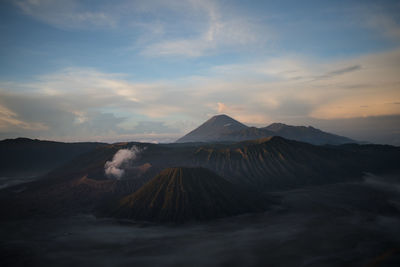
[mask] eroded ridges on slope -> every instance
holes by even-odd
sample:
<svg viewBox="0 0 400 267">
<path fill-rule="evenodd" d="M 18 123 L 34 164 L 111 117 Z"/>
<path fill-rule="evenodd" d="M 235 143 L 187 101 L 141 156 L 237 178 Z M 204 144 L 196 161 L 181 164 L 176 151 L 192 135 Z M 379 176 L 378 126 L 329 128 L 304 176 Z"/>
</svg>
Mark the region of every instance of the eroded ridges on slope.
<svg viewBox="0 0 400 267">
<path fill-rule="evenodd" d="M 346 178 L 342 175 L 350 175 L 354 173 L 354 170 L 350 170 L 345 160 L 350 154 L 332 150 L 329 151 L 325 148 L 288 140 L 278 137 L 272 137 L 250 141 L 242 142 L 222 148 L 207 146 L 197 149 L 195 156 L 196 164 L 212 169 L 224 177 L 229 177 L 234 183 L 244 183 L 254 187 L 273 189 L 278 189 L 316 183 L 323 183 L 325 179 L 333 177 L 335 179 Z"/>
<path fill-rule="evenodd" d="M 247 212 L 252 212 L 262 210 L 265 205 L 261 197 L 253 193 L 248 192 L 210 171 L 204 168 L 196 168 L 179 167 L 175 168 L 167 168 L 135 193 L 121 200 L 117 216 L 137 219 L 142 220 L 179 222 L 195 220 L 203 220 L 217 218 L 234 215 Z"/>
</svg>

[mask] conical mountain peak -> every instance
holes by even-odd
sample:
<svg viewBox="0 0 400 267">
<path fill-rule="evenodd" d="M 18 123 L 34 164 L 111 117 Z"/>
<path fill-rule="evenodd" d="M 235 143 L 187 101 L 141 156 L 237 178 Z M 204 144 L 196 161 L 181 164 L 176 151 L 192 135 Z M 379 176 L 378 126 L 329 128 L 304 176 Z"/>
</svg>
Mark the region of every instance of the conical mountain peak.
<svg viewBox="0 0 400 267">
<path fill-rule="evenodd" d="M 252 212 L 262 210 L 265 204 L 261 197 L 257 197 L 252 193 L 244 191 L 239 187 L 226 180 L 208 169 L 199 167 L 177 167 L 164 169 L 158 175 L 136 192 L 131 195 L 124 198 L 120 203 L 119 216 L 143 220 L 163 222 L 181 222 L 197 220 L 204 220 L 234 215 L 247 212 Z"/>
<path fill-rule="evenodd" d="M 218 114 L 220 115 L 216 115 L 210 118 L 207 122 L 220 122 L 218 123 L 230 122 L 243 125 L 243 124 L 229 116 L 225 114 Z"/>
<path fill-rule="evenodd" d="M 224 114 L 219 114 L 221 115 L 216 115 L 212 117 L 200 126 L 211 124 L 217 126 L 224 126 L 222 127 L 230 126 L 226 124 L 229 124 L 236 126 L 234 127 L 241 128 L 247 128 L 247 126 L 243 124 L 229 116 Z"/>
<path fill-rule="evenodd" d="M 274 136 L 280 136 L 288 139 L 316 144 L 340 144 L 354 142 L 354 140 L 341 136 L 328 133 L 312 127 L 287 125 L 283 123 L 274 123 L 268 126 L 260 128 L 253 127 L 249 127 L 230 117 L 224 114 L 220 114 L 212 117 L 197 128 L 176 141 L 177 143 L 194 142 L 233 142 L 251 140 Z"/>
<path fill-rule="evenodd" d="M 183 137 L 176 141 L 181 143 L 188 142 L 207 142 L 220 141 L 220 137 L 237 131 L 243 130 L 248 128 L 247 126 L 232 118 L 224 114 L 214 116 L 192 131 Z"/>
</svg>

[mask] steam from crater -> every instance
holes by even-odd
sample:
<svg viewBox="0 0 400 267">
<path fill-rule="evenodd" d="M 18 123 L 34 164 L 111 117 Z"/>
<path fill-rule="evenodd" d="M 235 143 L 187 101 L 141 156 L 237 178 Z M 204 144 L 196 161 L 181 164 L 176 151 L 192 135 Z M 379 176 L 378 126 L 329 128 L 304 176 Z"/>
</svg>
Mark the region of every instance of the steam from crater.
<svg viewBox="0 0 400 267">
<path fill-rule="evenodd" d="M 105 173 L 108 178 L 116 179 L 120 179 L 124 176 L 125 172 L 125 169 L 128 168 L 130 163 L 138 157 L 143 150 L 137 146 L 133 146 L 129 149 L 119 149 L 113 157 L 112 161 L 108 161 L 106 162 L 104 167 L 105 169 Z"/>
</svg>

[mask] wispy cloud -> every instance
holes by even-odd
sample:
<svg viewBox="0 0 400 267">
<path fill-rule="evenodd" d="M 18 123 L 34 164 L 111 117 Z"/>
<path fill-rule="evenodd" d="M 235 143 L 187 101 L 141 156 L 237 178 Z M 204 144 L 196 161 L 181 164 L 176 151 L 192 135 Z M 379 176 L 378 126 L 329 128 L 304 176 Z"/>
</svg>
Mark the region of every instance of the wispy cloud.
<svg viewBox="0 0 400 267">
<path fill-rule="evenodd" d="M 62 1 L 64 0 L 18 0 L 14 2 L 24 13 L 34 18 L 54 26 L 64 28 L 77 28 L 100 27 L 114 27 L 116 24 L 116 18 L 105 10 L 94 11 L 86 7 L 76 0 Z"/>
<path fill-rule="evenodd" d="M 145 1 L 129 1 L 125 0 L 116 2 L 111 5 L 100 1 L 94 9 L 93 6 L 77 0 L 64 1 L 60 0 L 19 0 L 14 3 L 24 13 L 33 18 L 59 28 L 78 29 L 94 29 L 114 28 L 130 32 L 135 36 L 134 49 L 140 51 L 141 55 L 152 57 L 180 56 L 187 57 L 197 57 L 214 54 L 227 49 L 235 49 L 253 44 L 263 44 L 268 31 L 265 26 L 259 25 L 233 8 L 221 8 L 218 1 L 210 0 L 199 1 L 191 0 L 181 0 L 161 1 L 157 0 Z M 176 18 L 171 21 L 171 17 Z"/>
<path fill-rule="evenodd" d="M 0 118 L 3 134 L 13 132 L 72 139 L 89 137 L 105 140 L 128 138 L 149 138 L 161 140 L 171 140 L 173 136 L 178 136 L 215 113 L 226 113 L 248 124 L 265 124 L 276 121 L 299 124 L 316 119 L 337 119 L 400 114 L 400 105 L 388 104 L 400 102 L 400 80 L 398 73 L 400 66 L 400 50 L 395 50 L 390 52 L 352 58 L 347 60 L 319 62 L 311 59 L 301 58 L 290 60 L 286 57 L 260 60 L 245 64 L 229 65 L 211 68 L 200 76 L 147 82 L 136 82 L 125 74 L 107 74 L 94 69 L 71 68 L 37 77 L 29 83 L 8 82 L 0 84 Z M 324 79 L 313 79 L 323 75 Z M 297 76 L 303 77 L 298 79 L 293 78 Z"/>
<path fill-rule="evenodd" d="M 0 136 L 22 135 L 62 139 L 120 140 L 124 138 L 168 140 L 192 128 L 215 113 L 227 113 L 246 123 L 263 125 L 275 121 L 300 124 L 315 120 L 339 120 L 375 116 L 387 116 L 400 114 L 400 75 L 400 38 L 398 10 L 400 6 L 389 3 L 362 3 L 298 5 L 272 4 L 268 2 L 244 4 L 239 1 L 230 2 L 215 0 L 151 0 L 147 1 L 125 0 L 116 1 L 54 0 L 13 0 L 3 4 L 13 15 L 4 17 L 2 31 L 10 41 L 5 42 L 2 51 L 5 56 L 0 84 Z M 41 22 L 32 24 L 31 19 Z"/>
<path fill-rule="evenodd" d="M 351 72 L 356 71 L 361 69 L 363 67 L 360 65 L 353 65 L 355 66 L 351 66 L 342 68 L 336 70 L 330 71 L 327 73 L 316 77 L 315 80 L 322 79 L 330 78 L 336 76 Z"/>
<path fill-rule="evenodd" d="M 367 22 L 367 26 L 368 26 L 376 30 L 381 34 L 382 34 L 388 38 L 390 38 L 397 41 L 400 41 L 400 25 L 398 20 L 397 20 L 392 16 L 385 13 L 372 13 L 371 15 L 370 11 L 366 20 Z"/>
<path fill-rule="evenodd" d="M 222 12 L 216 1 L 186 1 L 186 8 L 181 11 L 192 15 L 192 17 L 203 17 L 199 24 L 189 31 L 182 31 L 177 38 L 167 38 L 162 40 L 147 44 L 142 51 L 143 55 L 154 57 L 159 56 L 173 56 L 196 57 L 213 54 L 219 49 L 225 49 L 234 48 L 264 42 L 266 30 L 264 26 L 264 35 L 260 35 L 260 27 L 244 16 L 236 13 Z M 191 17 L 188 17 L 182 22 L 190 24 Z"/>
<path fill-rule="evenodd" d="M 36 77 L 33 82 L 25 83 L 6 82 L 0 84 L 0 128 L 3 134 L 19 132 L 29 136 L 44 136 L 61 139 L 69 137 L 73 140 L 86 138 L 90 136 L 96 140 L 121 140 L 120 138 L 129 136 L 150 141 L 159 140 L 170 140 L 181 133 L 182 128 L 177 128 L 171 124 L 167 125 L 164 120 L 169 116 L 181 117 L 186 105 L 178 104 L 181 102 L 170 83 L 157 82 L 139 83 L 127 80 L 125 75 L 117 74 L 107 74 L 91 69 L 69 68 L 58 72 Z"/>
<path fill-rule="evenodd" d="M 17 114 L 6 107 L 1 105 L 0 106 L 0 130 L 4 131 L 8 131 L 10 128 L 10 126 L 25 130 L 39 131 L 48 130 L 48 128 L 45 124 L 38 122 L 27 122 L 20 119 L 19 119 Z"/>
<path fill-rule="evenodd" d="M 378 115 L 400 114 L 399 108 L 394 105 L 385 105 L 391 99 L 400 99 L 400 80 L 397 74 L 400 69 L 400 50 L 389 52 L 357 57 L 345 60 L 326 62 L 319 62 L 314 60 L 300 59 L 292 60 L 276 58 L 269 60 L 241 65 L 229 65 L 212 68 L 215 72 L 214 77 L 220 84 L 224 81 L 231 81 L 219 88 L 230 88 L 225 92 L 230 96 L 215 92 L 206 92 L 211 99 L 217 99 L 224 104 L 224 109 L 229 110 L 225 107 L 242 107 L 245 111 L 255 107 L 250 113 L 255 114 L 264 114 L 264 120 L 290 120 L 296 118 L 313 117 L 326 119 L 360 117 Z M 237 112 L 231 109 L 234 114 L 239 116 L 243 111 Z M 258 112 L 254 110 L 262 110 L 265 112 Z"/>
</svg>

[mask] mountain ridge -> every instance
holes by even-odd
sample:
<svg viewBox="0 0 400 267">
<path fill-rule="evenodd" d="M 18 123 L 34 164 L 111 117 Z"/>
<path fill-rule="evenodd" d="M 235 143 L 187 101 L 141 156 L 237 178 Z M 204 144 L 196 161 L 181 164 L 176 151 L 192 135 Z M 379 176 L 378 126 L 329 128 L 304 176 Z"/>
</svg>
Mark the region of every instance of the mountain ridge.
<svg viewBox="0 0 400 267">
<path fill-rule="evenodd" d="M 95 142 L 78 142 L 70 143 L 33 139 L 22 137 L 12 139 L 5 139 L 0 141 L 0 151 L 7 153 L 0 153 L 0 176 L 29 175 L 33 173 L 38 174 L 43 174 L 67 162 L 80 155 L 90 151 L 98 147 L 105 145 L 105 143 Z"/>
<path fill-rule="evenodd" d="M 267 126 L 258 128 L 256 127 L 249 127 L 224 114 L 214 116 L 190 132 L 177 140 L 176 143 L 197 142 L 222 142 L 231 141 L 235 142 L 261 138 L 272 136 L 280 136 L 288 139 L 305 142 L 318 145 L 330 144 L 336 145 L 357 142 L 352 139 L 320 130 L 311 126 L 297 126 L 287 125 L 283 123 L 273 123 Z M 234 122 L 234 127 L 225 128 L 226 122 Z"/>
<path fill-rule="evenodd" d="M 186 142 L 196 142 L 200 141 L 203 142 L 212 141 L 217 138 L 221 135 L 240 130 L 247 128 L 247 126 L 228 116 L 224 114 L 218 115 L 212 117 L 198 127 L 176 141 L 177 142 L 185 143 Z"/>
<path fill-rule="evenodd" d="M 195 143 L 179 144 L 122 143 L 100 146 L 76 158 L 35 181 L 7 188 L 0 191 L 0 218 L 28 218 L 34 216 L 65 216 L 86 212 L 96 212 L 96 210 L 107 210 L 113 203 L 135 192 L 165 169 L 177 166 L 206 168 L 220 177 L 248 192 L 267 193 L 315 185 L 362 180 L 363 173 L 368 172 L 376 174 L 399 169 L 398 162 L 400 155 L 400 147 L 377 145 L 361 145 L 353 144 L 337 146 L 319 146 L 275 136 L 233 143 L 217 143 L 199 144 Z M 135 167 L 150 166 L 143 172 L 129 172 L 120 180 L 110 179 L 105 176 L 104 166 L 120 149 L 128 149 L 133 146 L 146 147 L 134 163 Z"/>
</svg>

